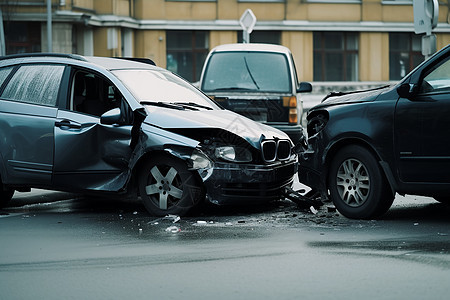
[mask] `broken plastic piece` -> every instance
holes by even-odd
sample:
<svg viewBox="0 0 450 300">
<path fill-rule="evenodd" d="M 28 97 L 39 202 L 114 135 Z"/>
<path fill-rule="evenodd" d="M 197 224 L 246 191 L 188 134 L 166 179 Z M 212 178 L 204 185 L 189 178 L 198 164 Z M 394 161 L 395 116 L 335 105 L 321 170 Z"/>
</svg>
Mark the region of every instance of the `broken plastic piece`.
<svg viewBox="0 0 450 300">
<path fill-rule="evenodd" d="M 180 216 L 176 215 L 174 215 L 168 214 L 170 215 L 166 215 L 163 219 L 164 220 L 168 220 L 173 222 L 171 223 L 175 223 L 177 222 L 181 219 Z"/>
<path fill-rule="evenodd" d="M 309 206 L 314 206 L 319 207 L 323 205 L 322 201 L 319 200 L 318 193 L 311 191 L 304 195 L 302 193 L 306 192 L 304 191 L 306 190 L 302 189 L 295 191 L 290 187 L 285 187 L 284 192 L 284 196 L 295 203 L 300 207 L 306 208 Z"/>
<path fill-rule="evenodd" d="M 315 206 L 310 206 L 310 210 L 313 214 L 317 214 L 319 212 L 313 207 Z"/>
<path fill-rule="evenodd" d="M 179 227 L 175 226 L 171 226 L 165 229 L 167 230 L 164 231 L 172 233 L 177 233 L 181 231 L 181 229 Z"/>
</svg>

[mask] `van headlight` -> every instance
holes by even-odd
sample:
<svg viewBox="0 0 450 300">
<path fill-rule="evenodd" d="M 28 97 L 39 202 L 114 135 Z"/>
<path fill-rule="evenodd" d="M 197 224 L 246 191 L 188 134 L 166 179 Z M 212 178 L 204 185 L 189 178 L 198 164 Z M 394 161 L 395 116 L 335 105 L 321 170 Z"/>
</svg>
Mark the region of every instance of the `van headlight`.
<svg viewBox="0 0 450 300">
<path fill-rule="evenodd" d="M 251 162 L 252 160 L 252 156 L 251 152 L 247 149 L 242 147 L 230 146 L 223 146 L 221 147 L 217 147 L 215 150 L 215 155 L 217 158 L 232 162 L 244 163 L 245 162 Z"/>
</svg>

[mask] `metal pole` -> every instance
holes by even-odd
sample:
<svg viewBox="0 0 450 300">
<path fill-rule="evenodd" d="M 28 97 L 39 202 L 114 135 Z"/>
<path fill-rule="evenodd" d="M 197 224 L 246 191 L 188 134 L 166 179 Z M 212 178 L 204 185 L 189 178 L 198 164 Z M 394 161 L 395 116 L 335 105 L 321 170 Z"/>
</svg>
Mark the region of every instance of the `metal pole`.
<svg viewBox="0 0 450 300">
<path fill-rule="evenodd" d="M 4 28 L 3 24 L 2 9 L 0 5 L 0 56 L 2 56 L 6 55 L 6 47 L 5 43 Z"/>
<path fill-rule="evenodd" d="M 250 35 L 248 31 L 247 30 L 243 30 L 243 43 L 250 43 Z"/>
<path fill-rule="evenodd" d="M 47 44 L 48 52 L 52 52 L 52 13 L 51 4 L 51 0 L 47 0 Z"/>
</svg>

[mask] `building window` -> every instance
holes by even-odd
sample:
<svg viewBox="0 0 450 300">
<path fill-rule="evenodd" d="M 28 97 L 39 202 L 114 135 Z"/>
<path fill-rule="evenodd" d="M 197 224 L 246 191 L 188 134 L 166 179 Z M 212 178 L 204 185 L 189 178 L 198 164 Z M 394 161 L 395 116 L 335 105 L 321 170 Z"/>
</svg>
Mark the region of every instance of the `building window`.
<svg viewBox="0 0 450 300">
<path fill-rule="evenodd" d="M 167 31 L 166 35 L 167 47 L 167 69 L 176 73 L 192 83 L 199 80 L 203 64 L 209 51 L 209 33 L 206 31 Z"/>
<path fill-rule="evenodd" d="M 6 54 L 30 53 L 37 52 L 41 52 L 41 22 L 5 22 L 5 34 Z"/>
<path fill-rule="evenodd" d="M 253 43 L 261 43 L 276 44 L 281 45 L 281 31 L 253 31 L 250 35 L 250 42 Z M 238 43 L 242 43 L 243 41 L 243 31 L 238 31 Z"/>
<path fill-rule="evenodd" d="M 412 33 L 389 33 L 389 76 L 390 80 L 398 80 L 402 78 L 422 62 L 423 62 L 424 58 L 421 52 L 421 37 Z"/>
<path fill-rule="evenodd" d="M 359 79 L 358 70 L 358 34 L 351 32 L 315 32 L 313 45 L 314 49 L 314 81 L 356 81 Z"/>
</svg>

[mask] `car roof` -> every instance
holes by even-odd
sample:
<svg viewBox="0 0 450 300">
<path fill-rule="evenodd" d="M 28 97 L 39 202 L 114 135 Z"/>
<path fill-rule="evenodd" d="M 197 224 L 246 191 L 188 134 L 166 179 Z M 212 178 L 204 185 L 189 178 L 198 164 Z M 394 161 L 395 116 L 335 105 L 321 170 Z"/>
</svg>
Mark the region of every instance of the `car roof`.
<svg viewBox="0 0 450 300">
<path fill-rule="evenodd" d="M 244 51 L 267 52 L 275 52 L 287 54 L 290 54 L 290 50 L 286 47 L 279 45 L 272 44 L 254 43 L 236 43 L 234 44 L 226 44 L 220 45 L 214 48 L 211 52 Z"/>
<path fill-rule="evenodd" d="M 62 63 L 78 65 L 92 64 L 107 70 L 128 69 L 161 69 L 156 67 L 149 62 L 145 63 L 129 59 L 104 57 L 88 56 L 83 56 L 74 54 L 52 53 L 29 53 L 27 54 L 19 54 L 3 56 L 0 57 L 0 66 L 23 63 L 40 63 L 38 62 Z"/>
<path fill-rule="evenodd" d="M 88 56 L 84 58 L 89 62 L 95 64 L 104 68 L 108 70 L 129 69 L 156 69 L 154 68 L 161 69 L 149 63 L 145 63 L 126 59 L 116 58 L 104 57 Z"/>
</svg>

